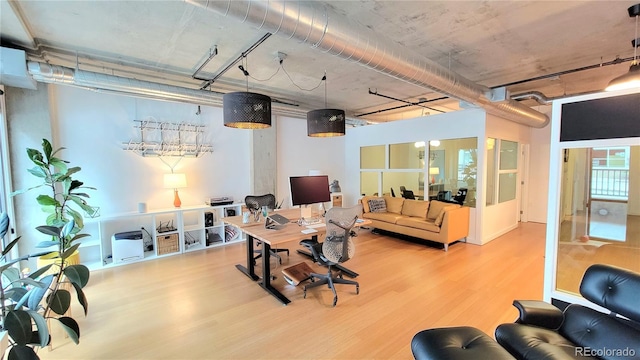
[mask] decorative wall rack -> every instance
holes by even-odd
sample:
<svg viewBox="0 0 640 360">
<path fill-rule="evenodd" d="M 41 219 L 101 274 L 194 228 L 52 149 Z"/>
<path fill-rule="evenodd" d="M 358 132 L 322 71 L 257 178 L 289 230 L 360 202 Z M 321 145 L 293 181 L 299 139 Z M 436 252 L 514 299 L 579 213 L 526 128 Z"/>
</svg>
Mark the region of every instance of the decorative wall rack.
<svg viewBox="0 0 640 360">
<path fill-rule="evenodd" d="M 204 140 L 205 126 L 196 124 L 164 122 L 153 120 L 134 120 L 135 123 L 134 128 L 139 129 L 140 138 L 136 140 L 133 139 L 128 142 L 123 142 L 123 150 L 135 152 L 142 156 L 147 157 L 173 156 L 178 157 L 198 157 L 213 152 L 213 146 L 209 144 L 203 144 Z"/>
</svg>

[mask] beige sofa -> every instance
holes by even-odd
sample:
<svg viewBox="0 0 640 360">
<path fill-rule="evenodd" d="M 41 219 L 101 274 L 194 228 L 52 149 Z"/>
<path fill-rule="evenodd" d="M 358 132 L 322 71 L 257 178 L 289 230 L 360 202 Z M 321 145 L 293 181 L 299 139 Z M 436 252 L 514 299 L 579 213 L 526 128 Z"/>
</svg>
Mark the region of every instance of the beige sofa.
<svg viewBox="0 0 640 360">
<path fill-rule="evenodd" d="M 365 196 L 359 200 L 363 206 L 363 218 L 367 219 L 372 221 L 372 227 L 390 232 L 407 235 L 413 237 L 443 243 L 446 252 L 450 243 L 461 240 L 465 241 L 469 231 L 469 207 L 434 200 L 430 201 L 412 200 L 402 198 L 383 196 L 385 197 Z"/>
</svg>

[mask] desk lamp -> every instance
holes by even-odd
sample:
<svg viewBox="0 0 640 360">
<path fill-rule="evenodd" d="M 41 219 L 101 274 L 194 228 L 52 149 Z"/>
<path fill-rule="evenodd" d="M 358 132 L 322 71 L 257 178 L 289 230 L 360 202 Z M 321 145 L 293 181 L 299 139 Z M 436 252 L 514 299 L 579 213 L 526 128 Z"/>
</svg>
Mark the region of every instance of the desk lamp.
<svg viewBox="0 0 640 360">
<path fill-rule="evenodd" d="M 181 205 L 181 201 L 178 194 L 178 188 L 184 188 L 187 186 L 186 177 L 185 173 L 173 173 L 169 174 L 164 174 L 164 188 L 174 188 L 174 206 L 178 209 Z"/>
</svg>

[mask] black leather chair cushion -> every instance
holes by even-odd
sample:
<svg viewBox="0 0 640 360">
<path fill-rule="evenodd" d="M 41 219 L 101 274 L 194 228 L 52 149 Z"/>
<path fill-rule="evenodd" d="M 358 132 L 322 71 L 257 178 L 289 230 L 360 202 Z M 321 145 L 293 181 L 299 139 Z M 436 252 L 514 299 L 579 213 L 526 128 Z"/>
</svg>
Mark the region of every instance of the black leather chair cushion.
<svg viewBox="0 0 640 360">
<path fill-rule="evenodd" d="M 637 358 L 640 358 L 640 331 L 633 327 L 630 327 L 626 320 L 614 317 L 580 305 L 572 304 L 565 309 L 564 315 L 565 319 L 562 325 L 558 331 L 563 336 L 574 344 L 592 349 L 601 349 L 618 350 L 631 349 Z M 608 356 L 605 354 L 599 358 L 606 359 L 620 359 L 629 357 L 613 356 L 614 354 Z"/>
<path fill-rule="evenodd" d="M 580 286 L 580 292 L 586 299 L 611 311 L 640 323 L 640 306 L 638 306 L 638 289 L 640 289 L 640 275 L 632 272 L 628 270 L 607 265 L 597 264 L 589 267 L 586 271 Z"/>
<path fill-rule="evenodd" d="M 495 336 L 498 343 L 517 359 L 536 360 L 563 359 L 595 359 L 597 358 L 579 356 L 577 351 L 575 345 L 556 332 L 551 330 L 528 325 L 509 323 L 500 325 L 496 329 Z"/>
<path fill-rule="evenodd" d="M 447 360 L 513 360 L 512 356 L 490 337 L 478 329 L 471 327 L 452 327 L 450 328 L 440 328 L 424 330 L 417 333 L 413 338 L 411 342 L 411 348 L 415 359 L 420 360 L 432 360 L 436 359 Z"/>
</svg>

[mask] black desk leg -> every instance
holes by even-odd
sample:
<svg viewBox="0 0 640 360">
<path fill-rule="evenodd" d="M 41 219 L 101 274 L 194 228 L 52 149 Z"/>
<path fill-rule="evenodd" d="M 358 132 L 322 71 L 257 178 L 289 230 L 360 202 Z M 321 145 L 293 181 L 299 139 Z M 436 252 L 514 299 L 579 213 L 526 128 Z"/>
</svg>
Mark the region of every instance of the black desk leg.
<svg viewBox="0 0 640 360">
<path fill-rule="evenodd" d="M 247 265 L 246 267 L 237 263 L 236 268 L 253 280 L 255 281 L 259 280 L 259 276 L 255 275 L 255 265 L 253 260 L 254 246 L 254 238 L 250 235 L 247 234 L 246 249 L 247 247 Z"/>
<path fill-rule="evenodd" d="M 286 306 L 291 301 L 281 293 L 270 284 L 271 279 L 270 264 L 270 258 L 269 256 L 271 249 L 270 245 L 263 241 L 262 246 L 262 264 L 263 270 L 261 286 L 268 292 L 279 300 Z"/>
</svg>

